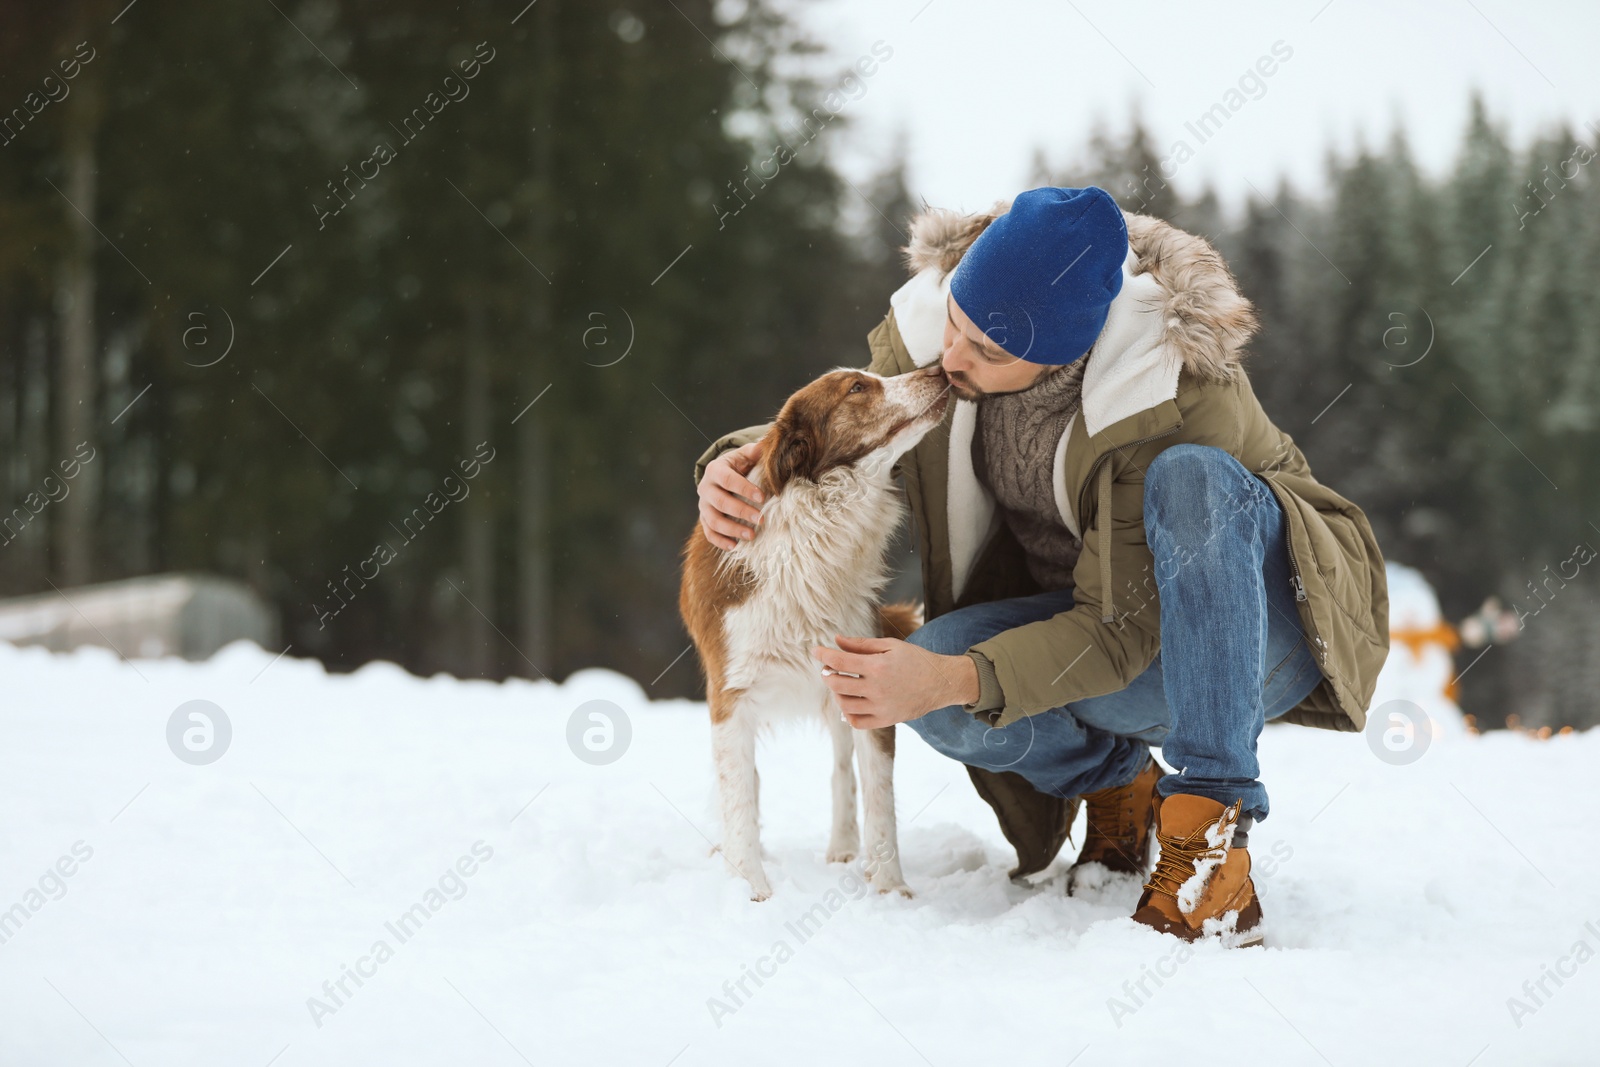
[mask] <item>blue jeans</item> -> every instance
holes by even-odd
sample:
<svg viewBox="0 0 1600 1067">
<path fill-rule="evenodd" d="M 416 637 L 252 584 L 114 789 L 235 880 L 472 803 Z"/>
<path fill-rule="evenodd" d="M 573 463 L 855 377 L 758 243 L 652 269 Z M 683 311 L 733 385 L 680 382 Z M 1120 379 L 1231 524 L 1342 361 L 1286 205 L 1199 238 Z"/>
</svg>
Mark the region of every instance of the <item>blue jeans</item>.
<svg viewBox="0 0 1600 1067">
<path fill-rule="evenodd" d="M 1042 793 L 1071 796 L 1127 784 L 1143 769 L 1155 744 L 1178 773 L 1161 779 L 1160 794 L 1198 794 L 1229 805 L 1242 799 L 1242 813 L 1262 820 L 1269 808 L 1255 749 L 1265 722 L 1294 708 L 1323 679 L 1298 618 L 1288 558 L 1283 511 L 1269 487 L 1226 451 L 1182 443 L 1160 452 L 1145 471 L 1144 518 L 1159 599 L 1161 648 L 1153 663 L 1121 691 L 1080 700 L 996 729 L 958 705 L 937 709 L 907 724 L 939 752 L 970 765 L 1020 774 Z M 1072 609 L 1072 591 L 1064 590 L 970 606 L 933 619 L 909 638 L 913 645 L 955 656 L 998 633 Z"/>
</svg>

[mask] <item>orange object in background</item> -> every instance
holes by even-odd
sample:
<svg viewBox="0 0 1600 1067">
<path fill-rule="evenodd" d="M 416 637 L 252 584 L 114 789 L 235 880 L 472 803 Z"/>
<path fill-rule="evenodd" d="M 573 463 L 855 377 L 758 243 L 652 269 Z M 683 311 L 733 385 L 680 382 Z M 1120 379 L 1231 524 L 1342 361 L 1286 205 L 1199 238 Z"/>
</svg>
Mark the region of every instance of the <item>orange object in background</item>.
<svg viewBox="0 0 1600 1067">
<path fill-rule="evenodd" d="M 1431 645 L 1443 647 L 1452 654 L 1461 646 L 1461 639 L 1455 628 L 1442 620 L 1427 628 L 1405 628 L 1390 630 L 1391 641 L 1397 641 L 1405 645 L 1418 661 L 1422 659 L 1424 649 Z M 1445 697 L 1453 702 L 1457 701 L 1459 690 L 1458 677 L 1446 683 L 1444 690 Z"/>
<path fill-rule="evenodd" d="M 1391 639 L 1399 641 L 1407 646 L 1416 658 L 1420 659 L 1424 648 L 1432 644 L 1440 645 L 1453 653 L 1460 647 L 1461 641 L 1456 629 L 1448 623 L 1442 621 L 1427 629 L 1405 629 L 1391 630 Z"/>
</svg>

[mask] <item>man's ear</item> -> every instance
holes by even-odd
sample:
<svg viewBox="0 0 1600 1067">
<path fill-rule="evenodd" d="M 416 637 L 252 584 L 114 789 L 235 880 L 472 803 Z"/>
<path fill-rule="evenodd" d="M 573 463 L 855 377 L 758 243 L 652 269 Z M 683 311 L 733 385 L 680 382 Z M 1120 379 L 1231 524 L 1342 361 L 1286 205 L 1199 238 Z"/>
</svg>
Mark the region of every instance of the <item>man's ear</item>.
<svg viewBox="0 0 1600 1067">
<path fill-rule="evenodd" d="M 775 448 L 769 451 L 767 458 L 766 482 L 770 492 L 778 494 L 791 479 L 798 477 L 815 479 L 816 450 L 813 437 L 807 428 L 795 424 L 782 429 Z"/>
</svg>

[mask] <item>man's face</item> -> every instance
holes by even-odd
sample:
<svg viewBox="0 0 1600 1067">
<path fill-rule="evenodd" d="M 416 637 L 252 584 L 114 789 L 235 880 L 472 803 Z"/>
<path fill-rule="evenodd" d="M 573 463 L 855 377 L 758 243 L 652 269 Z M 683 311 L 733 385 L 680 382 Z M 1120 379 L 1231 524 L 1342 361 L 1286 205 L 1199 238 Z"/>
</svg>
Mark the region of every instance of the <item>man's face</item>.
<svg viewBox="0 0 1600 1067">
<path fill-rule="evenodd" d="M 944 332 L 944 351 L 941 362 L 953 392 L 963 400 L 977 400 L 986 395 L 1020 392 L 1032 386 L 1048 367 L 1022 360 L 1012 355 L 988 336 L 965 314 L 952 297 L 947 297 L 947 319 Z"/>
</svg>

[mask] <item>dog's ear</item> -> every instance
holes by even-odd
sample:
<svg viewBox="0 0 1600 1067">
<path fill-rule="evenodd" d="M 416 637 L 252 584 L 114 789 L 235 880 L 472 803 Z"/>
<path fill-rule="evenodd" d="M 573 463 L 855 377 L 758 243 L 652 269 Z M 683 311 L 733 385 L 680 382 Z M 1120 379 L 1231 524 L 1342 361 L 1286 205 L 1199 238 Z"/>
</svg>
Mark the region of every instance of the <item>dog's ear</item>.
<svg viewBox="0 0 1600 1067">
<path fill-rule="evenodd" d="M 777 494 L 795 477 L 814 479 L 818 452 L 814 436 L 810 429 L 798 420 L 780 424 L 775 446 L 768 452 L 764 482 L 771 493 Z"/>
</svg>

